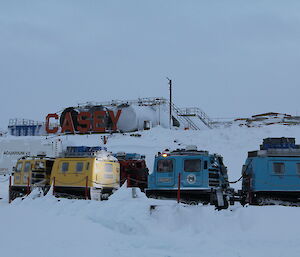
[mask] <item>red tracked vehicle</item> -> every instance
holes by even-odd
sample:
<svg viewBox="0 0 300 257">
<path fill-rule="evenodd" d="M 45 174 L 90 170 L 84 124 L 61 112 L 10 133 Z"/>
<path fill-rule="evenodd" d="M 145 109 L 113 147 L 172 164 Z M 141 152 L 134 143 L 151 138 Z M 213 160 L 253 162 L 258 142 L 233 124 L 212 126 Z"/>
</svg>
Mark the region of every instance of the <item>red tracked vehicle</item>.
<svg viewBox="0 0 300 257">
<path fill-rule="evenodd" d="M 141 189 L 142 192 L 146 187 L 147 189 L 147 180 L 149 172 L 148 168 L 147 168 L 145 160 L 145 156 L 135 153 L 130 153 L 120 152 L 114 155 L 118 160 L 120 164 L 120 186 L 122 186 L 125 181 L 128 180 L 127 183 L 128 187 L 137 187 Z"/>
</svg>

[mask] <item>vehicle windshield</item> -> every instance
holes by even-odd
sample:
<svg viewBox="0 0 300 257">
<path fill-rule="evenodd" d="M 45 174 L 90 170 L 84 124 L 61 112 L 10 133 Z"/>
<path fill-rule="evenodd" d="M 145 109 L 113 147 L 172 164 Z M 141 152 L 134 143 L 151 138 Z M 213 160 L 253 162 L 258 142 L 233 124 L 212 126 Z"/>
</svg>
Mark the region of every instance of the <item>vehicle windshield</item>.
<svg viewBox="0 0 300 257">
<path fill-rule="evenodd" d="M 173 160 L 168 159 L 164 159 L 162 160 L 158 160 L 157 165 L 157 171 L 160 172 L 172 172 L 173 170 Z"/>
<path fill-rule="evenodd" d="M 24 163 L 20 162 L 17 164 L 16 171 L 17 172 L 21 172 L 23 164 Z"/>
</svg>

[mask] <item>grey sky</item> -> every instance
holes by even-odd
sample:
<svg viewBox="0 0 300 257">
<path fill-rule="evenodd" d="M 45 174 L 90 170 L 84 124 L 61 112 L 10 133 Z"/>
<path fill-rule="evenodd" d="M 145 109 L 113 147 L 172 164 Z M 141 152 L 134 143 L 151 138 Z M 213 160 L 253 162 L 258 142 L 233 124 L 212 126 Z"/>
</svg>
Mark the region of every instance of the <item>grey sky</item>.
<svg viewBox="0 0 300 257">
<path fill-rule="evenodd" d="M 140 0 L 54 1 L 24 1 L 2 0 L 0 4 L 0 79 L 1 92 L 0 101 L 1 112 L 0 127 L 6 127 L 9 118 L 19 117 L 43 120 L 47 113 L 54 112 L 64 107 L 75 105 L 79 102 L 118 99 L 134 99 L 138 97 L 157 96 L 168 96 L 167 75 L 173 79 L 175 103 L 180 106 L 197 106 L 203 109 L 212 117 L 230 117 L 245 116 L 268 111 L 286 112 L 300 115 L 299 101 L 300 33 L 300 1 L 241 1 L 159 0 L 144 1 Z"/>
</svg>

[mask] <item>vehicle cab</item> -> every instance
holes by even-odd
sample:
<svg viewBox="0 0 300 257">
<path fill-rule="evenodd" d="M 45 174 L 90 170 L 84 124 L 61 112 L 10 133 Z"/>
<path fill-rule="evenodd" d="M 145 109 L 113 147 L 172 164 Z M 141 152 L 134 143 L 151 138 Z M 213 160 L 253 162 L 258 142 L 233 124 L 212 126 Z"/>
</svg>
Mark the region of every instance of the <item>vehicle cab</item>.
<svg viewBox="0 0 300 257">
<path fill-rule="evenodd" d="M 76 146 L 69 146 L 61 155 L 61 156 L 55 159 L 51 175 L 51 180 L 54 186 L 55 194 L 59 196 L 65 196 L 71 198 L 86 198 L 99 200 L 103 199 L 107 199 L 109 195 L 119 188 L 120 166 L 118 161 L 106 148 L 100 147 Z"/>
<path fill-rule="evenodd" d="M 224 192 L 228 187 L 228 180 L 227 169 L 223 163 L 223 160 L 221 156 L 216 154 L 209 154 L 208 151 L 199 151 L 196 146 L 189 146 L 184 149 L 177 149 L 171 152 L 167 150 L 162 153 L 159 153 L 155 156 L 153 172 L 148 176 L 148 187 L 146 191 L 147 196 L 155 198 L 175 198 L 180 187 L 181 196 L 185 201 L 202 202 L 208 203 L 211 202 L 211 193 L 217 191 Z"/>
<path fill-rule="evenodd" d="M 277 201 L 299 202 L 300 186 L 300 145 L 295 145 L 295 138 L 283 138 L 265 138 L 259 150 L 247 152 L 249 153 L 242 170 L 242 204 L 248 203 L 253 204 L 266 204 Z"/>
<path fill-rule="evenodd" d="M 10 191 L 11 200 L 17 197 L 23 196 L 24 195 L 30 193 L 33 187 L 41 187 L 44 191 L 50 184 L 50 179 L 52 167 L 54 163 L 54 158 L 46 157 L 47 156 L 42 154 L 35 156 L 24 156 L 18 160 L 14 169 L 13 176 L 13 182 Z"/>
<path fill-rule="evenodd" d="M 118 160 L 120 164 L 120 187 L 127 179 L 127 186 L 132 187 L 137 187 L 141 189 L 143 192 L 147 185 L 147 180 L 149 172 L 147 171 L 149 171 L 146 165 L 145 156 L 137 153 L 131 153 L 119 152 L 115 154 L 114 155 Z"/>
</svg>

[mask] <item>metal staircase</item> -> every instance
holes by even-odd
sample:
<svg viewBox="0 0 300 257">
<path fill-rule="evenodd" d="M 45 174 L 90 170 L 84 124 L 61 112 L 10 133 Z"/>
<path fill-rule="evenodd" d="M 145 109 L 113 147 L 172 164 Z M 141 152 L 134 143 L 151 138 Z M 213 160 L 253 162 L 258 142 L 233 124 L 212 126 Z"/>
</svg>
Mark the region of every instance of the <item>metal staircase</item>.
<svg viewBox="0 0 300 257">
<path fill-rule="evenodd" d="M 200 119 L 208 128 L 212 129 L 213 127 L 213 122 L 208 116 L 208 115 L 199 108 L 195 107 L 190 107 L 192 108 L 181 108 L 180 110 L 181 116 L 186 117 L 196 117 Z"/>
<path fill-rule="evenodd" d="M 177 107 L 177 106 L 172 103 L 172 109 L 173 117 L 175 113 L 176 114 L 176 118 L 178 118 L 180 122 L 181 122 L 187 126 L 189 128 L 195 130 L 200 130 L 200 128 L 187 116 L 182 115 L 181 110 L 181 109 Z M 169 105 L 169 100 L 168 103 Z"/>
</svg>

